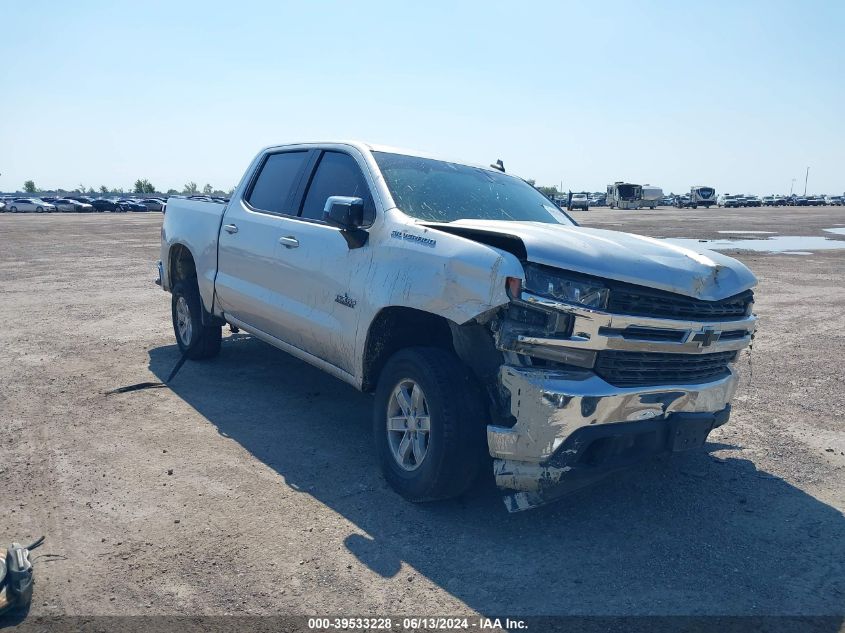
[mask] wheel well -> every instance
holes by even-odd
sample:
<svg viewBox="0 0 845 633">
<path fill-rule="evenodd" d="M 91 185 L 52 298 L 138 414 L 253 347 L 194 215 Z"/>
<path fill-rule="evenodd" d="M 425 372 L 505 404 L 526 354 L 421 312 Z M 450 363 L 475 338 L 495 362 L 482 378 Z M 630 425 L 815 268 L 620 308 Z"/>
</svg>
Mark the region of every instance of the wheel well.
<svg viewBox="0 0 845 633">
<path fill-rule="evenodd" d="M 196 266 L 192 255 L 188 248 L 181 244 L 176 244 L 171 248 L 169 265 L 168 269 L 171 289 L 177 283 L 186 279 L 197 278 Z"/>
<path fill-rule="evenodd" d="M 416 309 L 403 307 L 389 307 L 381 310 L 370 325 L 363 355 L 363 374 L 362 391 L 374 391 L 381 371 L 390 357 L 401 349 L 414 346 L 424 346 L 441 348 L 454 352 L 449 321 L 444 317 Z"/>
</svg>

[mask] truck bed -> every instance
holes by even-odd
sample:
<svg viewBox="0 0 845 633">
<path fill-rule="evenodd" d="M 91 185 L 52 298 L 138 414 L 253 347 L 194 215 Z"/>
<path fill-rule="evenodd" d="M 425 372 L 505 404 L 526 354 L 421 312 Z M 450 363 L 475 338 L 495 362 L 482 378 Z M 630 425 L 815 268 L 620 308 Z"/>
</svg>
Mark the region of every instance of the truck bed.
<svg viewBox="0 0 845 633">
<path fill-rule="evenodd" d="M 162 262 L 173 245 L 179 243 L 187 247 L 196 259 L 200 295 L 206 308 L 211 306 L 213 301 L 214 283 L 217 267 L 217 244 L 221 223 L 227 204 L 173 197 L 167 200 L 167 208 L 162 227 Z M 163 290 L 171 290 L 167 274 L 162 279 Z M 166 265 L 165 270 L 170 270 Z"/>
</svg>

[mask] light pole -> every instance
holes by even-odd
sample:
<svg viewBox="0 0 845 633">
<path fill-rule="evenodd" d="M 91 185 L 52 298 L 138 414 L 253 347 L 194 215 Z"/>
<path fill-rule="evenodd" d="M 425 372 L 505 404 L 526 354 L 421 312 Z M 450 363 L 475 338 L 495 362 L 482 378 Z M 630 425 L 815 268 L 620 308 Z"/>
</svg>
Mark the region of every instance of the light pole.
<svg viewBox="0 0 845 633">
<path fill-rule="evenodd" d="M 790 194 L 790 198 L 793 194 L 794 182 L 797 180 L 794 178 L 791 179 Z"/>
<path fill-rule="evenodd" d="M 806 169 L 805 179 L 804 196 L 806 196 L 807 192 L 807 184 L 809 169 L 809 165 Z"/>
</svg>

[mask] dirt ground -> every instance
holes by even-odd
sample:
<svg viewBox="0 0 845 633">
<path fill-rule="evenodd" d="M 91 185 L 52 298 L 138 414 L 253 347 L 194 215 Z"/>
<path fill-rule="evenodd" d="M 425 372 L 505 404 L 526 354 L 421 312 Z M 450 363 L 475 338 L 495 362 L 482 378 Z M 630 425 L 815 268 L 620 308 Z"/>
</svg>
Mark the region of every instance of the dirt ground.
<svg viewBox="0 0 845 633">
<path fill-rule="evenodd" d="M 0 523 L 0 542 L 26 541 L 45 533 L 48 541 L 39 551 L 64 557 L 36 562 L 36 589 L 30 615 L 207 614 L 422 615 L 443 614 L 619 614 L 844 615 L 845 602 L 845 250 L 804 255 L 737 253 L 759 277 L 756 309 L 761 321 L 753 351 L 741 359 L 743 378 L 730 424 L 714 432 L 705 450 L 651 462 L 540 510 L 509 516 L 489 481 L 457 501 L 427 505 L 409 505 L 388 488 L 373 462 L 370 432 L 370 397 L 246 335 L 226 335 L 219 359 L 186 365 L 169 387 L 105 396 L 111 388 L 165 378 L 179 357 L 171 329 L 169 297 L 153 284 L 161 214 L 0 215 L 0 487 L 6 500 Z M 574 214 L 583 224 L 657 236 L 715 238 L 724 230 L 763 230 L 785 235 L 826 235 L 821 229 L 845 225 L 845 208 L 613 211 L 602 209 Z"/>
</svg>

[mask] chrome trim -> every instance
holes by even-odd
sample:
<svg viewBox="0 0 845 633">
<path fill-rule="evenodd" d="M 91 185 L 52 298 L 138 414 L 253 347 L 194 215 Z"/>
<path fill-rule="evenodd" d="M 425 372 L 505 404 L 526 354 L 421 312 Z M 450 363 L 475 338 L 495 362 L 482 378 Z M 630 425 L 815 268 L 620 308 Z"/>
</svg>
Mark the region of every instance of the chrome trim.
<svg viewBox="0 0 845 633">
<path fill-rule="evenodd" d="M 723 410 L 733 397 L 738 381 L 738 375 L 731 369 L 729 375 L 711 382 L 699 384 L 683 384 L 622 388 L 613 386 L 589 370 L 553 370 L 505 365 L 499 371 L 499 384 L 510 396 L 511 413 L 517 421 L 512 428 L 491 425 L 487 427 L 488 449 L 493 458 L 539 463 L 549 458 L 570 435 L 582 427 L 597 424 L 622 423 L 664 417 L 675 412 L 713 412 Z"/>
<path fill-rule="evenodd" d="M 539 307 L 552 311 L 567 314 L 573 317 L 573 334 L 569 337 L 542 337 L 527 335 L 517 335 L 516 340 L 517 348 L 520 344 L 529 346 L 569 347 L 577 349 L 599 350 L 643 351 L 700 354 L 739 350 L 747 347 L 756 328 L 757 317 L 753 315 L 729 321 L 693 321 L 615 314 L 580 306 L 565 303 L 523 291 L 516 304 Z M 680 334 L 678 341 L 654 340 L 626 338 L 619 334 L 607 334 L 600 329 L 624 330 L 629 327 L 644 328 Z M 743 329 L 747 334 L 740 338 L 717 340 L 705 345 L 695 337 L 708 332 L 718 333 Z"/>
</svg>

